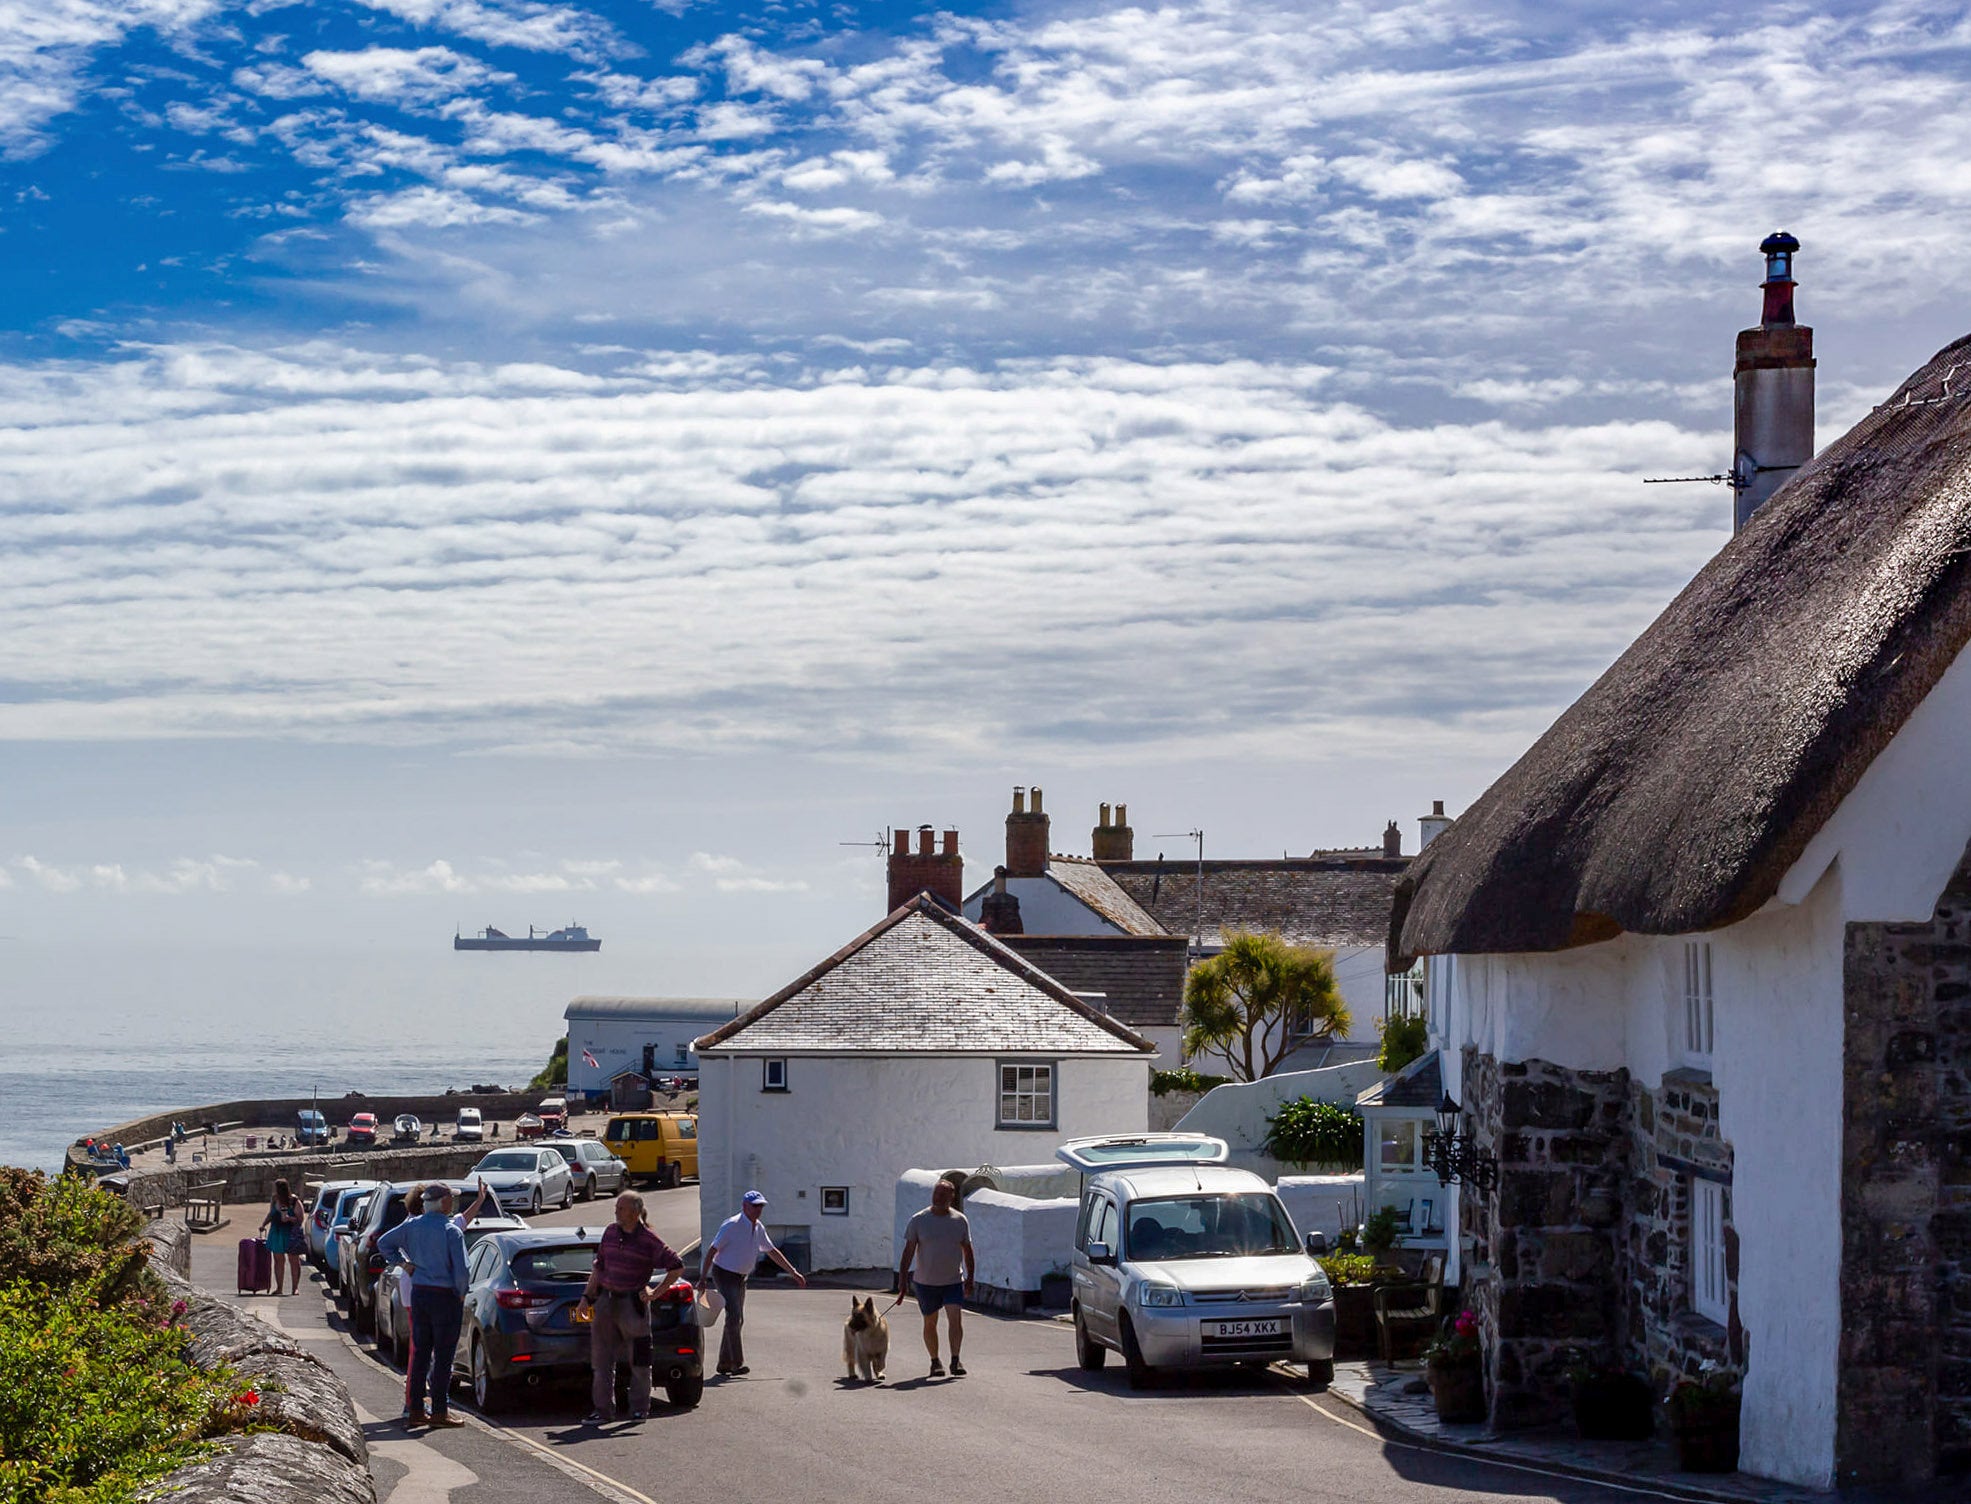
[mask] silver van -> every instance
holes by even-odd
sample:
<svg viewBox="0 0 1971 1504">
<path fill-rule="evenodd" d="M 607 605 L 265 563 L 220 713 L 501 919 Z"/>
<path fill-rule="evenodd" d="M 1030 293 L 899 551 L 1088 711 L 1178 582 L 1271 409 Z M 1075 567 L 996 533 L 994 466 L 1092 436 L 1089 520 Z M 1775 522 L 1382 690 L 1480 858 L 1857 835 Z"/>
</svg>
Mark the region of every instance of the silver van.
<svg viewBox="0 0 1971 1504">
<path fill-rule="evenodd" d="M 1304 1365 L 1310 1386 L 1325 1389 L 1333 1378 L 1335 1323 L 1332 1289 L 1313 1255 L 1327 1250 L 1321 1233 L 1300 1239 L 1285 1208 L 1263 1178 L 1225 1165 L 1225 1142 L 1196 1134 L 1150 1133 L 1069 1141 L 1056 1155 L 1085 1177 L 1071 1269 L 1072 1309 L 1078 1362 L 1085 1370 L 1102 1368 L 1110 1348 L 1122 1354 L 1132 1388 L 1147 1387 L 1158 1370 L 1273 1363 L 1285 1359 Z"/>
</svg>

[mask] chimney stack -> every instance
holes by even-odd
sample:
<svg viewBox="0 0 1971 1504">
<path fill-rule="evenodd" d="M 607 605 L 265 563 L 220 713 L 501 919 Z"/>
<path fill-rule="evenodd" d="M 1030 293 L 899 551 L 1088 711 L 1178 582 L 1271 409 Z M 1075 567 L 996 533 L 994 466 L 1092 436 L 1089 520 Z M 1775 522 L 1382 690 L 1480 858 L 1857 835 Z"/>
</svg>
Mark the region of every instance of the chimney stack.
<svg viewBox="0 0 1971 1504">
<path fill-rule="evenodd" d="M 1042 810 L 1042 789 L 1036 786 L 1031 789 L 1030 809 L 1027 797 L 1029 791 L 1022 787 L 1015 787 L 1012 811 L 1006 819 L 1006 868 L 1009 876 L 1022 878 L 1042 876 L 1047 869 L 1050 846 L 1049 819 Z"/>
<path fill-rule="evenodd" d="M 1133 832 L 1128 824 L 1126 804 L 1115 804 L 1111 820 L 1111 806 L 1105 803 L 1100 806 L 1100 822 L 1092 832 L 1091 853 L 1096 862 L 1128 861 L 1133 859 Z"/>
<path fill-rule="evenodd" d="M 1426 848 L 1440 835 L 1452 825 L 1453 819 L 1446 815 L 1443 800 L 1434 800 L 1432 811 L 1429 815 L 1419 818 L 1420 832 L 1420 850 Z"/>
<path fill-rule="evenodd" d="M 944 830 L 941 850 L 937 849 L 932 825 L 919 826 L 916 852 L 911 851 L 908 829 L 895 830 L 894 844 L 888 859 L 888 912 L 892 912 L 926 890 L 959 911 L 964 901 L 962 859 L 959 853 L 957 830 Z"/>
<path fill-rule="evenodd" d="M 1024 933 L 1018 897 L 1006 890 L 1007 869 L 1003 866 L 995 867 L 995 881 L 992 891 L 985 896 L 981 903 L 980 927 L 994 935 L 1015 935 Z"/>
<path fill-rule="evenodd" d="M 1383 837 L 1383 857 L 1388 858 L 1400 858 L 1402 854 L 1401 848 L 1402 839 L 1398 823 L 1393 819 L 1387 824 Z"/>
<path fill-rule="evenodd" d="M 1734 457 L 1731 480 L 1734 497 L 1734 533 L 1743 529 L 1758 509 L 1810 459 L 1814 451 L 1815 384 L 1812 328 L 1795 324 L 1792 260 L 1800 245 L 1795 236 L 1778 230 L 1760 244 L 1767 263 L 1761 326 L 1738 333 L 1734 377 Z"/>
</svg>

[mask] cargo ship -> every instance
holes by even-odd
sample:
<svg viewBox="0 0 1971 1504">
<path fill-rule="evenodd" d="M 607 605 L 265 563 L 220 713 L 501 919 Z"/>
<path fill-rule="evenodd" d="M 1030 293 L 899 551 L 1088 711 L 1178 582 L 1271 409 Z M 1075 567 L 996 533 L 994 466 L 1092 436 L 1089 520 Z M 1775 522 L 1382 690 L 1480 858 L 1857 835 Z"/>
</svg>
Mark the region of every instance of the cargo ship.
<svg viewBox="0 0 1971 1504">
<path fill-rule="evenodd" d="M 527 937 L 512 936 L 490 926 L 474 936 L 454 935 L 454 951 L 547 951 L 592 952 L 599 951 L 601 940 L 590 936 L 584 927 L 572 923 L 567 927 L 550 931 L 537 931 L 531 925 Z"/>
</svg>

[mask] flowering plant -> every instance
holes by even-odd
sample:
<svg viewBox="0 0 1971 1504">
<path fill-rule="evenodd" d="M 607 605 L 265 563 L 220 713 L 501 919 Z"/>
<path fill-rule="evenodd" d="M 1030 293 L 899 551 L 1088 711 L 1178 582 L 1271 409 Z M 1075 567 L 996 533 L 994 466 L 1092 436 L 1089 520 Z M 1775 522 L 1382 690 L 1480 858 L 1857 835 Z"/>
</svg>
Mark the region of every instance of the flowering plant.
<svg viewBox="0 0 1971 1504">
<path fill-rule="evenodd" d="M 1695 1374 L 1679 1377 L 1672 1386 L 1667 1399 L 1668 1411 L 1674 1424 L 1706 1424 L 1736 1419 L 1740 1406 L 1739 1377 L 1713 1360 L 1706 1360 Z"/>
<path fill-rule="evenodd" d="M 1466 1308 L 1441 1329 L 1426 1350 L 1424 1355 L 1427 1365 L 1434 1368 L 1477 1366 L 1481 1357 L 1478 1320 L 1473 1312 Z"/>
</svg>

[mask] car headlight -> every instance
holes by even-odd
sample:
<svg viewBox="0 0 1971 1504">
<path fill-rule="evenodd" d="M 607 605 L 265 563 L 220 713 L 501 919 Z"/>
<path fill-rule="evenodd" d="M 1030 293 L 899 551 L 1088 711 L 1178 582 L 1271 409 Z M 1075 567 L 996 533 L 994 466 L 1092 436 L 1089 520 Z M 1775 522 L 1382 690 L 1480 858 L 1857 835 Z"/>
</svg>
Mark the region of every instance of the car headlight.
<svg viewBox="0 0 1971 1504">
<path fill-rule="evenodd" d="M 1298 1298 L 1302 1304 L 1317 1305 L 1328 1301 L 1331 1297 L 1329 1282 L 1323 1274 L 1316 1273 L 1303 1281 L 1299 1287 Z"/>
<path fill-rule="evenodd" d="M 1144 1307 L 1170 1307 L 1184 1305 L 1183 1292 L 1173 1285 L 1145 1282 L 1137 1287 L 1137 1303 Z"/>
</svg>

